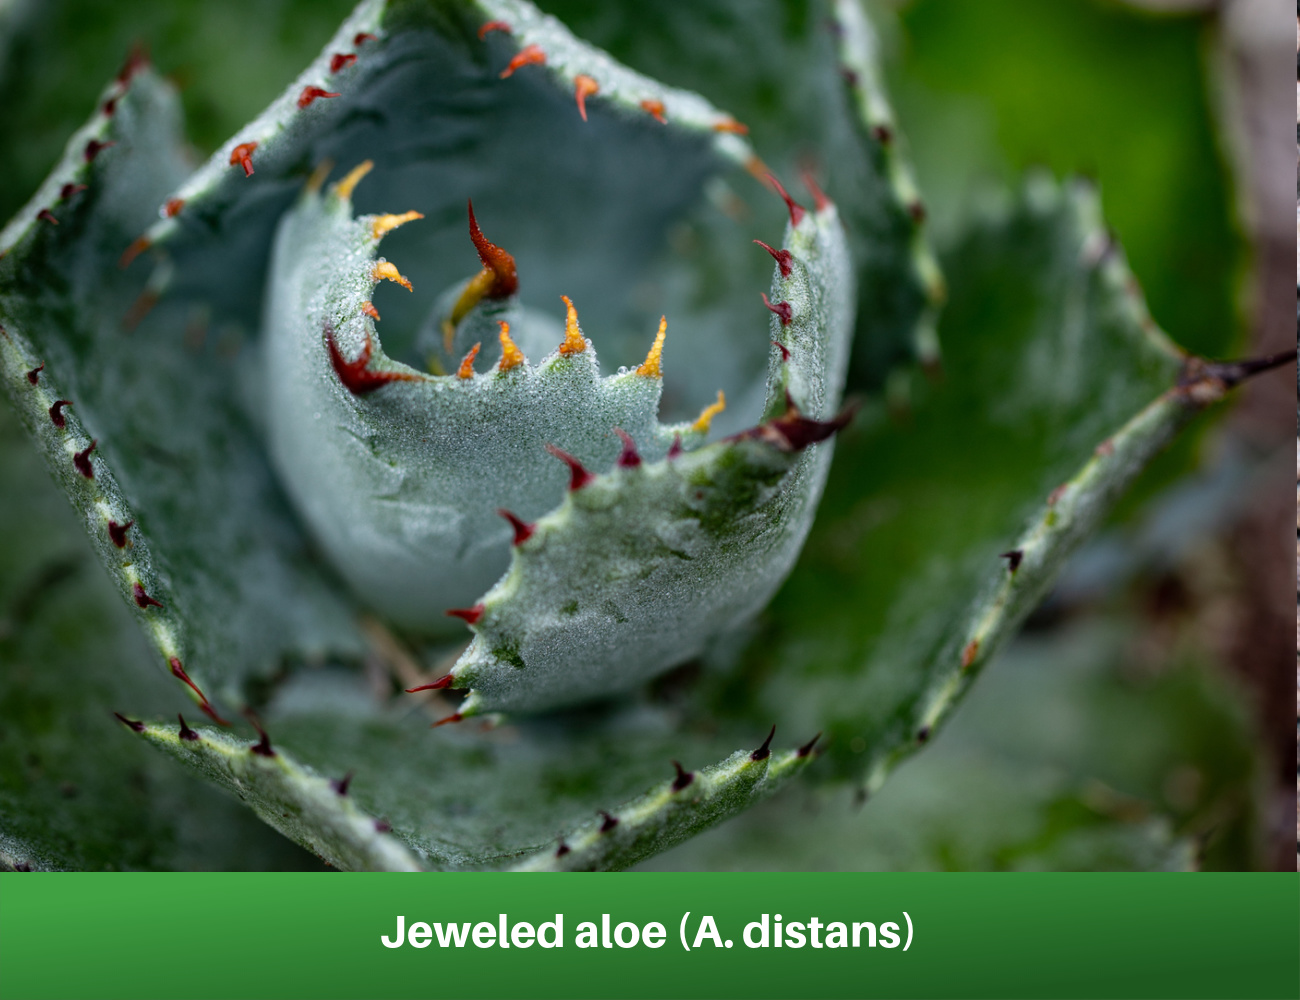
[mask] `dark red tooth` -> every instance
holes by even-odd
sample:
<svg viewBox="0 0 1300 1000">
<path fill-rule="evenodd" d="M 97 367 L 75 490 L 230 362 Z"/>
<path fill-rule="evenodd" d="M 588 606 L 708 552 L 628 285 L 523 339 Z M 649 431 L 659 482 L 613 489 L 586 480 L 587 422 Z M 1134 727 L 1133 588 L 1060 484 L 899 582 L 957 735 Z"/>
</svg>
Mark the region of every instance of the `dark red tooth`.
<svg viewBox="0 0 1300 1000">
<path fill-rule="evenodd" d="M 111 141 L 105 142 L 96 139 L 92 139 L 87 142 L 83 152 L 84 158 L 87 162 L 93 161 L 98 154 L 103 150 L 117 144 Z"/>
<path fill-rule="evenodd" d="M 327 324 L 324 331 L 325 338 L 334 370 L 345 387 L 355 395 L 364 395 L 392 382 L 416 380 L 417 376 L 411 373 L 372 371 L 368 368 L 373 349 L 368 329 L 366 332 L 364 344 L 361 352 L 354 361 L 347 361 L 343 356 L 334 337 L 332 328 Z"/>
<path fill-rule="evenodd" d="M 141 44 L 137 43 L 128 55 L 116 78 L 117 82 L 124 86 L 128 85 L 135 74 L 148 65 L 150 60 L 147 50 Z"/>
<path fill-rule="evenodd" d="M 121 524 L 113 520 L 110 520 L 107 527 L 108 532 L 114 545 L 119 548 L 125 548 L 127 544 L 126 532 L 135 524 L 134 520 Z"/>
<path fill-rule="evenodd" d="M 406 693 L 415 693 L 427 690 L 438 690 L 450 687 L 454 679 L 452 674 L 448 673 L 430 683 L 414 687 L 409 689 L 405 689 Z"/>
<path fill-rule="evenodd" d="M 188 727 L 182 715 L 178 713 L 178 718 L 180 725 L 180 729 L 178 735 L 181 740 L 186 741 L 198 741 L 200 738 L 198 733 Z"/>
<path fill-rule="evenodd" d="M 73 455 L 73 463 L 76 469 L 85 477 L 89 479 L 94 478 L 94 471 L 90 460 L 90 456 L 97 446 L 97 440 L 92 440 L 89 446 L 85 449 Z"/>
<path fill-rule="evenodd" d="M 30 384 L 37 385 L 39 381 L 39 376 L 45 366 L 43 362 L 36 367 L 26 372 L 26 376 Z"/>
<path fill-rule="evenodd" d="M 555 857 L 559 858 L 564 856 L 571 852 L 571 848 L 565 843 L 561 841 L 558 846 L 555 853 Z"/>
<path fill-rule="evenodd" d="M 798 226 L 806 213 L 802 206 L 795 202 L 777 178 L 769 172 L 766 178 L 786 204 L 790 215 L 791 225 Z"/>
<path fill-rule="evenodd" d="M 356 54 L 346 53 L 337 53 L 332 56 L 330 64 L 330 72 L 335 75 L 345 68 L 356 62 L 357 58 Z"/>
<path fill-rule="evenodd" d="M 773 304 L 768 298 L 765 292 L 761 294 L 765 307 L 780 318 L 781 326 L 786 326 L 792 321 L 793 315 L 792 308 L 788 302 L 784 301 Z"/>
<path fill-rule="evenodd" d="M 121 95 L 114 95 L 106 100 L 102 106 L 102 112 L 107 117 L 114 115 L 118 101 Z"/>
<path fill-rule="evenodd" d="M 926 210 L 923 204 L 918 201 L 914 201 L 908 207 L 908 212 L 913 221 L 919 224 L 923 222 L 927 216 Z"/>
<path fill-rule="evenodd" d="M 468 608 L 458 609 L 449 609 L 444 613 L 448 616 L 460 618 L 470 625 L 476 624 L 481 618 L 485 610 L 484 604 L 480 603 Z"/>
<path fill-rule="evenodd" d="M 121 722 L 129 728 L 138 733 L 144 732 L 145 727 L 143 722 L 131 720 L 119 713 L 113 712 L 114 716 Z"/>
<path fill-rule="evenodd" d="M 60 190 L 60 199 L 65 201 L 81 191 L 87 190 L 87 185 L 83 184 L 65 183 Z"/>
<path fill-rule="evenodd" d="M 770 342 L 779 349 L 781 353 L 783 362 L 789 362 L 791 355 L 790 350 L 782 344 L 774 340 Z"/>
<path fill-rule="evenodd" d="M 481 25 L 478 31 L 478 36 L 480 40 L 484 39 L 489 32 L 496 31 L 500 31 L 510 33 L 511 29 L 507 21 L 500 20 L 490 20 Z"/>
<path fill-rule="evenodd" d="M 766 738 L 759 748 L 755 749 L 750 755 L 750 759 L 755 762 L 767 759 L 770 755 L 770 748 L 776 729 L 775 723 Z"/>
<path fill-rule="evenodd" d="M 201 710 L 220 726 L 228 727 L 232 724 L 220 716 L 210 702 L 204 701 L 199 706 Z"/>
<path fill-rule="evenodd" d="M 923 727 L 918 731 L 916 736 L 917 742 L 923 744 L 929 740 L 931 734 L 931 730 L 929 726 Z"/>
<path fill-rule="evenodd" d="M 59 224 L 58 220 L 49 208 L 43 208 L 37 212 L 37 218 L 55 225 Z"/>
<path fill-rule="evenodd" d="M 297 101 L 297 108 L 304 109 L 309 106 L 318 98 L 335 98 L 341 96 L 340 93 L 327 91 L 322 87 L 309 85 L 304 88 Z"/>
<path fill-rule="evenodd" d="M 162 603 L 149 595 L 140 582 L 135 582 L 132 587 L 132 595 L 137 606 L 143 609 L 150 607 L 163 607 Z"/>
<path fill-rule="evenodd" d="M 970 641 L 963 650 L 961 662 L 961 666 L 963 670 L 969 669 L 974 663 L 978 656 L 980 648 L 980 639 L 975 639 Z"/>
<path fill-rule="evenodd" d="M 392 826 L 390 822 L 381 819 L 374 822 L 374 828 L 376 832 L 383 834 L 391 832 Z"/>
<path fill-rule="evenodd" d="M 71 401 L 63 399 L 57 399 L 49 408 L 48 412 L 51 420 L 54 426 L 61 429 L 66 426 L 66 418 L 62 412 L 63 407 L 72 405 Z"/>
<path fill-rule="evenodd" d="M 603 817 L 599 832 L 603 834 L 611 831 L 619 824 L 620 820 L 609 813 L 602 810 L 599 814 Z"/>
<path fill-rule="evenodd" d="M 331 786 L 336 793 L 341 796 L 346 796 L 354 773 L 349 770 L 342 779 L 337 779 L 331 780 Z"/>
<path fill-rule="evenodd" d="M 805 744 L 798 748 L 796 752 L 796 756 L 802 758 L 810 755 L 822 734 L 819 731 L 814 737 Z"/>
<path fill-rule="evenodd" d="M 766 250 L 774 259 L 778 265 L 783 278 L 788 278 L 792 272 L 793 254 L 787 249 L 777 250 L 763 241 L 756 239 L 752 241 Z"/>
<path fill-rule="evenodd" d="M 229 163 L 233 166 L 237 165 L 242 167 L 247 177 L 251 177 L 254 172 L 251 157 L 260 144 L 256 140 L 239 144 L 230 152 Z"/>
<path fill-rule="evenodd" d="M 462 713 L 457 712 L 433 723 L 430 728 L 436 728 L 445 725 L 459 723 L 465 718 Z"/>
<path fill-rule="evenodd" d="M 682 790 L 689 786 L 694 780 L 694 774 L 684 770 L 678 761 L 674 760 L 671 762 L 676 771 L 676 776 L 671 786 L 673 791 L 677 792 Z"/>
<path fill-rule="evenodd" d="M 887 145 L 892 142 L 893 136 L 892 130 L 887 125 L 877 125 L 872 128 L 871 132 L 876 141 L 883 145 Z"/>
<path fill-rule="evenodd" d="M 355 35 L 353 41 L 354 48 L 361 48 L 366 42 L 377 40 L 377 36 L 368 32 L 360 32 Z"/>
<path fill-rule="evenodd" d="M 504 509 L 498 509 L 497 513 L 510 522 L 514 530 L 513 545 L 517 546 L 528 540 L 533 534 L 535 530 L 535 525 L 525 522 L 509 511 Z"/>
<path fill-rule="evenodd" d="M 577 491 L 589 483 L 595 478 L 575 457 L 551 444 L 547 444 L 546 448 L 553 456 L 561 460 L 569 467 L 571 475 L 569 487 L 569 491 Z"/>
<path fill-rule="evenodd" d="M 260 741 L 256 744 L 249 748 L 251 753 L 268 758 L 277 756 L 269 737 L 255 713 L 247 708 L 243 713 L 260 737 Z"/>
<path fill-rule="evenodd" d="M 634 441 L 630 435 L 621 428 L 615 428 L 623 443 L 623 449 L 617 462 L 619 468 L 632 468 L 639 467 L 642 463 Z"/>
<path fill-rule="evenodd" d="M 676 459 L 683 451 L 680 432 L 674 435 L 673 442 L 668 451 L 667 456 L 669 460 Z"/>
<path fill-rule="evenodd" d="M 1022 550 L 1015 549 L 1000 554 L 1000 558 L 1006 558 L 1008 561 L 1008 568 L 1009 572 L 1014 574 L 1021 564 L 1024 554 Z"/>
</svg>

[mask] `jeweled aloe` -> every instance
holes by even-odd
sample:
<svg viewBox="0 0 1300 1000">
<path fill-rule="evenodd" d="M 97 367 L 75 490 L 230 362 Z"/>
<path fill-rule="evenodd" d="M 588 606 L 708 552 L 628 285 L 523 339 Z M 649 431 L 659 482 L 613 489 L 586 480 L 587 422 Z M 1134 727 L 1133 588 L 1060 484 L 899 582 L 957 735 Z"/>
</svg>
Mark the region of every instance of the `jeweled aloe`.
<svg viewBox="0 0 1300 1000">
<path fill-rule="evenodd" d="M 285 93 L 194 172 L 187 170 L 173 90 L 138 59 L 125 67 L 49 179 L 0 236 L 0 363 L 11 398 L 165 667 L 213 723 L 256 708 L 254 741 L 186 723 L 137 721 L 154 697 L 114 704 L 130 729 L 247 802 L 265 821 L 339 867 L 624 867 L 747 807 L 806 769 L 871 790 L 931 733 L 1147 460 L 1193 415 L 1250 371 L 1185 357 L 1152 323 L 1087 186 L 1032 178 L 1012 205 L 984 226 L 961 304 L 1007 281 L 1033 291 L 1007 315 L 993 364 L 981 343 L 950 347 L 944 396 L 921 430 L 967 437 L 992 461 L 1007 426 L 1040 458 L 1032 473 L 998 486 L 942 539 L 898 525 L 878 556 L 889 599 L 857 607 L 851 585 L 798 630 L 755 644 L 755 621 L 796 562 L 827 480 L 835 437 L 853 418 L 841 402 L 854 330 L 890 361 L 901 351 L 936 371 L 935 315 L 944 292 L 892 113 L 880 85 L 871 27 L 853 0 L 832 4 L 837 33 L 787 38 L 780 56 L 817 96 L 824 175 L 800 205 L 748 143 L 746 126 L 705 99 L 630 70 L 521 0 L 365 0 Z M 867 400 L 846 444 L 851 468 L 869 468 L 901 440 L 879 405 Z M 882 497 L 934 479 L 961 505 L 960 478 L 917 447 L 905 476 L 872 484 Z M 18 824 L 0 847 L 8 864 L 76 864 Z M 706 665 L 684 696 L 648 691 L 646 683 L 689 661 Z M 390 670 L 381 695 L 358 667 L 367 659 Z M 496 728 L 441 727 L 481 713 Z"/>
</svg>

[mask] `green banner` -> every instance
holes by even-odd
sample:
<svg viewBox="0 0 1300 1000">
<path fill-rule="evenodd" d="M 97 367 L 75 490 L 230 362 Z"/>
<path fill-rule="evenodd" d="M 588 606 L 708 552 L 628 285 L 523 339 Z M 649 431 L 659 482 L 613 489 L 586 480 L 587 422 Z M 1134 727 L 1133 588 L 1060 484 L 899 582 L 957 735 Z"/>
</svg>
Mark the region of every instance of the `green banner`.
<svg viewBox="0 0 1300 1000">
<path fill-rule="evenodd" d="M 193 874 L 0 875 L 0 998 L 88 997 L 337 998 L 360 997 L 1300 997 L 1300 875 L 1183 874 L 871 874 L 375 875 Z"/>
</svg>

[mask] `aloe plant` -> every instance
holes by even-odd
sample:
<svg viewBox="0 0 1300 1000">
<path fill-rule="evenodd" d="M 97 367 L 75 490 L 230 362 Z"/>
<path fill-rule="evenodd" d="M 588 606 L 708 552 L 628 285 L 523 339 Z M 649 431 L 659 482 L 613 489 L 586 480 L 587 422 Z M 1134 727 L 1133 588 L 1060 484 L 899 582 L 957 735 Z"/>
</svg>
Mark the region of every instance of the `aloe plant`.
<svg viewBox="0 0 1300 1000">
<path fill-rule="evenodd" d="M 339 868 L 623 868 L 694 835 L 796 781 L 874 793 L 899 762 L 925 744 L 1140 470 L 1195 415 L 1264 363 L 1217 364 L 1182 353 L 1152 321 L 1088 184 L 1035 176 L 971 232 L 947 306 L 979 334 L 939 348 L 935 321 L 945 293 L 899 127 L 883 90 L 872 26 L 854 0 L 829 5 L 836 31 L 793 31 L 770 44 L 783 115 L 805 116 L 820 159 L 793 196 L 793 151 L 764 163 L 740 120 L 701 97 L 623 66 L 523 0 L 364 0 L 292 86 L 195 170 L 187 161 L 175 90 L 138 57 L 125 65 L 48 179 L 0 235 L 0 369 L 15 409 L 145 636 L 163 676 L 76 674 L 55 622 L 25 628 L 23 657 L 69 669 L 64 717 L 115 710 L 126 729 L 60 748 L 109 783 L 132 732 L 178 766 L 155 775 L 135 813 L 157 818 L 179 799 L 232 825 L 239 815 L 195 792 L 182 767 L 234 794 L 268 824 Z M 62 806 L 20 789 L 7 798 L 0 859 L 23 868 L 195 863 L 165 852 L 137 862 L 57 828 Z M 876 391 L 844 407 L 845 378 L 873 387 L 903 358 L 930 374 L 914 383 L 911 423 L 900 424 Z M 830 476 L 830 496 L 796 595 L 760 618 L 799 557 Z M 889 505 L 887 532 L 862 526 L 861 504 Z M 211 863 L 276 864 L 271 847 Z M 9 505 L 37 507 L 15 480 Z M 45 676 L 26 684 L 32 699 L 49 698 Z M 967 444 L 963 467 L 949 462 L 954 438 Z M 107 802 L 105 830 L 125 825 Z"/>
</svg>

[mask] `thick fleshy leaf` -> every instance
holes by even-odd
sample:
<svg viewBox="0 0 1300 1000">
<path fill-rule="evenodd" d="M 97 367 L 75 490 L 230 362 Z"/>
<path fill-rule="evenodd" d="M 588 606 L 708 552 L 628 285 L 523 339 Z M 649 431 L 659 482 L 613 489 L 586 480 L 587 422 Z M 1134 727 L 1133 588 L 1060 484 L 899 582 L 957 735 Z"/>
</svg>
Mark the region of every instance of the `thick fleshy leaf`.
<svg viewBox="0 0 1300 1000">
<path fill-rule="evenodd" d="M 316 860 L 265 828 L 244 807 L 138 745 L 112 713 L 115 708 L 164 714 L 188 707 L 184 698 L 161 683 L 150 663 L 150 648 L 86 545 L 83 531 L 11 413 L 0 409 L 0 517 L 11 529 L 0 552 L 0 868 L 26 870 L 253 869 L 318 867 Z"/>
</svg>

